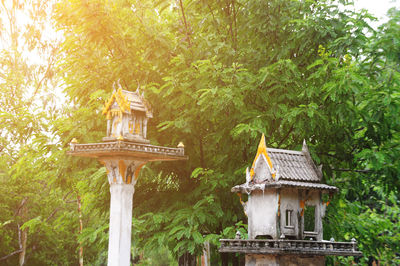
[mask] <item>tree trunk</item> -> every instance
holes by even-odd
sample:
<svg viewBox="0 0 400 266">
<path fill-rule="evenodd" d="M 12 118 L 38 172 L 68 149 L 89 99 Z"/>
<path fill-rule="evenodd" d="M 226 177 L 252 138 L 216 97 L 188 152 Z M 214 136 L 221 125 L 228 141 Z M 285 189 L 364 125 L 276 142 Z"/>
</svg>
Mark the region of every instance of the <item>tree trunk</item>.
<svg viewBox="0 0 400 266">
<path fill-rule="evenodd" d="M 21 230 L 20 226 L 18 224 L 18 226 L 19 246 L 21 251 L 19 255 L 19 265 L 22 266 L 25 264 L 26 249 L 27 245 L 28 228 Z M 24 198 L 21 203 L 18 210 L 17 209 L 17 214 L 22 217 L 22 221 L 26 221 L 27 217 L 27 208 L 26 204 L 28 199 Z"/>
<path fill-rule="evenodd" d="M 222 260 L 221 265 L 224 266 L 228 266 L 229 262 L 229 254 L 227 253 L 221 253 L 221 262 Z"/>
<path fill-rule="evenodd" d="M 201 266 L 210 266 L 210 246 L 209 241 L 207 241 L 204 243 L 204 247 L 203 254 L 201 257 Z"/>
<path fill-rule="evenodd" d="M 21 252 L 19 255 L 19 265 L 22 266 L 25 264 L 26 248 L 27 240 L 28 230 L 26 227 L 21 233 L 21 241 L 20 246 L 22 251 Z"/>
<path fill-rule="evenodd" d="M 79 230 L 79 234 L 82 234 L 83 228 L 82 214 L 81 207 L 81 198 L 78 194 L 77 197 L 78 210 L 79 218 L 79 223 L 80 225 Z M 79 242 L 79 266 L 83 266 L 83 247 L 81 242 Z"/>
<path fill-rule="evenodd" d="M 245 254 L 240 254 L 239 259 L 239 265 L 241 266 L 245 266 Z"/>
<path fill-rule="evenodd" d="M 241 265 L 239 263 L 240 258 L 240 254 L 232 254 L 231 259 L 232 257 L 232 266 L 237 266 Z"/>
<path fill-rule="evenodd" d="M 178 264 L 180 266 L 196 266 L 196 256 L 194 255 L 192 255 L 188 252 L 185 253 L 179 257 Z"/>
</svg>

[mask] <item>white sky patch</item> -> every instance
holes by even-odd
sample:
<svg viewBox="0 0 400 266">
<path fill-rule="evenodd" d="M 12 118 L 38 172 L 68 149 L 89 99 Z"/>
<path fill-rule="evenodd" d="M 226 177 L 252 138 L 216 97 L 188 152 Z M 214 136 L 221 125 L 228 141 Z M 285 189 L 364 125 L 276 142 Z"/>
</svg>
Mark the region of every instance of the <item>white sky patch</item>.
<svg viewBox="0 0 400 266">
<path fill-rule="evenodd" d="M 354 0 L 354 8 L 357 12 L 363 9 L 369 10 L 367 11 L 376 17 L 379 21 L 371 22 L 371 25 L 375 28 L 388 20 L 386 14 L 389 9 L 393 7 L 400 9 L 400 0 Z M 62 32 L 57 32 L 49 19 L 49 21 L 44 25 L 44 29 L 42 32 L 43 39 L 50 41 L 52 40 L 56 43 L 60 43 L 62 36 Z M 19 50 L 22 50 L 25 58 L 27 59 L 28 63 L 37 64 L 45 64 L 43 56 L 41 56 L 36 50 L 30 51 L 25 47 Z M 29 25 L 32 21 L 29 17 L 28 10 L 18 10 L 16 15 L 17 23 L 23 28 Z M 55 93 L 58 103 L 65 103 L 66 99 L 64 94 L 62 92 L 62 83 L 58 83 L 59 87 L 53 88 L 50 92 Z M 11 42 L 8 35 L 4 34 L 0 34 L 0 50 L 9 48 L 7 44 Z M 3 11 L 0 15 L 1 21 L 5 24 L 1 25 L 6 29 L 9 27 L 7 14 Z M 11 9 L 12 4 L 12 0 L 6 0 L 3 5 Z M 32 94 L 34 88 L 28 88 L 27 94 Z M 49 5 L 48 12 L 51 12 L 51 5 Z M 41 91 L 39 95 L 46 92 Z M 29 8 L 29 3 L 25 5 Z"/>
<path fill-rule="evenodd" d="M 354 6 L 356 10 L 366 9 L 370 13 L 375 16 L 378 20 L 377 22 L 372 23 L 372 26 L 375 27 L 375 28 L 388 20 L 388 18 L 386 15 L 387 11 L 391 8 L 396 7 L 394 8 L 400 9 L 400 0 L 354 0 Z"/>
</svg>

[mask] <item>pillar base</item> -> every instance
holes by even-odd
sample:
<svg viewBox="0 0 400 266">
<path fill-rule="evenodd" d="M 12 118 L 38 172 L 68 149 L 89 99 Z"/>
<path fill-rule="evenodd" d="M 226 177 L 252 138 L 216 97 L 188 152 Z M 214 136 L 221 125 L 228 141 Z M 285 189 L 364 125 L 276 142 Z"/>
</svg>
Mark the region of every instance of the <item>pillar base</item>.
<svg viewBox="0 0 400 266">
<path fill-rule="evenodd" d="M 132 209 L 132 205 L 134 189 L 134 184 L 110 184 L 111 199 L 110 208 L 109 242 L 108 251 L 108 266 L 130 266 L 131 244 Z"/>
<path fill-rule="evenodd" d="M 246 254 L 246 261 L 245 265 L 248 266 L 306 266 L 325 266 L 325 256 L 315 256 L 305 257 L 298 255 L 268 255 L 250 254 Z"/>
</svg>

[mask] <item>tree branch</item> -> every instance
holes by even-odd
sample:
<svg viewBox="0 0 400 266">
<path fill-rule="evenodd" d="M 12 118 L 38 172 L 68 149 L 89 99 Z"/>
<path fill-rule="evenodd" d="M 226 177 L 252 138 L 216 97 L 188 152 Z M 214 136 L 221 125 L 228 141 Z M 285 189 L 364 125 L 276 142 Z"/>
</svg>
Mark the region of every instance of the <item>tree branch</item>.
<svg viewBox="0 0 400 266">
<path fill-rule="evenodd" d="M 47 222 L 55 215 L 57 211 L 61 209 L 62 208 L 57 207 L 59 208 L 54 209 L 52 213 L 47 217 L 46 222 Z"/>
<path fill-rule="evenodd" d="M 20 250 L 17 250 L 7 255 L 0 258 L 0 261 L 5 260 L 12 256 L 21 252 L 22 252 L 22 249 L 18 249 Z"/>
<path fill-rule="evenodd" d="M 31 98 L 30 102 L 32 102 L 34 97 L 35 97 L 39 90 L 42 85 L 43 82 L 48 75 L 49 72 L 54 62 L 54 55 L 52 55 L 49 61 L 50 61 L 45 72 L 43 76 L 40 80 Z"/>
<path fill-rule="evenodd" d="M 185 15 L 183 5 L 182 0 L 179 0 L 181 10 L 184 22 L 186 34 L 187 40 L 190 47 L 191 43 L 188 30 L 188 26 Z"/>
<path fill-rule="evenodd" d="M 294 129 L 294 125 L 293 124 L 287 133 L 281 141 L 279 142 L 278 147 L 280 147 L 287 138 L 288 138 L 290 134 L 293 130 Z"/>
<path fill-rule="evenodd" d="M 355 172 L 364 173 L 368 173 L 372 172 L 371 170 L 367 169 L 360 170 L 354 169 L 345 169 L 339 168 L 337 169 L 331 169 L 334 171 L 349 172 Z"/>
<path fill-rule="evenodd" d="M 213 21 L 215 25 L 216 30 L 219 36 L 221 36 L 217 21 L 216 20 L 213 12 L 208 2 L 207 1 L 207 5 L 212 16 L 213 20 Z"/>
<path fill-rule="evenodd" d="M 232 0 L 233 19 L 233 30 L 232 35 L 233 33 L 233 41 L 234 49 L 236 52 L 237 48 L 237 21 L 236 12 L 235 1 L 237 0 Z"/>
</svg>

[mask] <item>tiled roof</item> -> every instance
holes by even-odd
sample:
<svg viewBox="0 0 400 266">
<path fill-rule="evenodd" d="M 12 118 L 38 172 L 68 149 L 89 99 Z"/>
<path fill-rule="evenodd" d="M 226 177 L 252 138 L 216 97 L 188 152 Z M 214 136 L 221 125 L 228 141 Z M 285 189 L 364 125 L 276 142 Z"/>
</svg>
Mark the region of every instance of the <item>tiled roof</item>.
<svg viewBox="0 0 400 266">
<path fill-rule="evenodd" d="M 279 171 L 279 180 L 304 181 L 314 182 L 318 182 L 322 179 L 318 169 L 316 168 L 309 155 L 308 150 L 303 149 L 303 151 L 297 151 L 277 149 L 267 148 L 268 154 L 272 162 L 274 168 Z"/>
<path fill-rule="evenodd" d="M 339 190 L 335 187 L 320 183 L 322 179 L 322 173 L 320 168 L 317 168 L 312 159 L 307 146 L 304 141 L 302 151 L 287 150 L 270 148 L 266 148 L 265 144 L 264 135 L 263 135 L 260 142 L 257 153 L 251 171 L 246 170 L 246 183 L 233 187 L 231 192 L 249 193 L 254 190 L 264 190 L 268 188 L 293 187 L 311 189 L 315 189 L 333 192 Z"/>
<path fill-rule="evenodd" d="M 150 107 L 147 103 L 144 98 L 140 96 L 139 92 L 135 91 L 135 92 L 124 90 L 123 89 L 123 93 L 126 95 L 128 102 L 129 100 L 131 110 L 141 111 L 146 113 L 149 117 L 152 117 L 152 113 L 151 112 Z"/>
<path fill-rule="evenodd" d="M 267 182 L 260 184 L 253 184 L 253 183 L 234 186 L 231 190 L 232 192 L 239 193 L 249 193 L 255 190 L 258 190 L 263 191 L 268 188 L 272 188 L 291 187 L 322 190 L 333 192 L 335 192 L 338 190 L 336 187 L 327 185 L 326 184 L 306 182 L 301 181 L 301 182 L 281 180 L 277 181 Z"/>
</svg>

